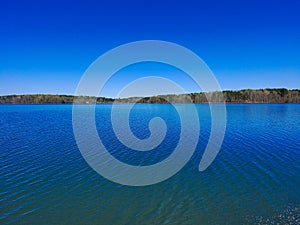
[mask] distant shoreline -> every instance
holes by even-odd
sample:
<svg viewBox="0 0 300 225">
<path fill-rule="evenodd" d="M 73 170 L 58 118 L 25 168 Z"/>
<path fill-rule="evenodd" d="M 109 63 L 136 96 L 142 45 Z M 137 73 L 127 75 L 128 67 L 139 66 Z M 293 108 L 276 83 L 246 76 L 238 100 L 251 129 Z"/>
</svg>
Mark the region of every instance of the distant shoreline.
<svg viewBox="0 0 300 225">
<path fill-rule="evenodd" d="M 181 105 L 191 104 L 198 105 L 207 105 L 211 104 L 215 105 L 219 105 L 223 104 L 228 105 L 299 105 L 300 103 L 228 103 L 224 102 L 226 103 L 96 103 L 97 106 L 98 105 L 111 105 L 115 104 L 122 105 L 139 104 L 140 105 L 166 105 L 170 104 Z M 56 105 L 66 105 L 64 106 L 71 105 L 95 105 L 96 104 L 91 103 L 86 103 L 88 104 L 82 103 L 57 103 L 0 103 L 0 107 L 1 105 L 3 106 L 7 105 L 11 106 L 15 105 L 16 107 L 17 105 L 24 106 L 28 106 L 49 105 L 47 106 Z"/>
<path fill-rule="evenodd" d="M 296 104 L 300 103 L 300 89 L 289 90 L 284 88 L 267 88 L 265 89 L 249 89 L 234 91 L 210 92 L 205 93 L 203 92 L 197 93 L 181 94 L 177 95 L 173 94 L 147 97 L 133 97 L 118 99 L 109 98 L 103 97 L 83 96 L 63 95 L 41 94 L 15 95 L 10 95 L 0 96 L 0 104 L 74 104 L 110 104 L 114 103 L 123 104 L 139 103 L 152 104 L 206 104 L 210 103 L 217 104 L 290 104 Z"/>
</svg>

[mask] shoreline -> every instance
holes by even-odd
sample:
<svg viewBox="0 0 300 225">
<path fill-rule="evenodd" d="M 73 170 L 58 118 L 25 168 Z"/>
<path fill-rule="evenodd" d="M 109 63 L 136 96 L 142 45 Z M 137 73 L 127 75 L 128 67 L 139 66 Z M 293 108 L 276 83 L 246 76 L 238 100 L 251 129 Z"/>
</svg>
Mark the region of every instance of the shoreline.
<svg viewBox="0 0 300 225">
<path fill-rule="evenodd" d="M 0 96 L 0 104 L 73 104 L 74 102 L 80 104 L 158 104 L 290 104 L 300 104 L 300 89 L 289 90 L 284 88 L 267 88 L 265 89 L 247 89 L 235 91 L 228 90 L 220 92 L 203 92 L 195 93 L 175 94 L 155 95 L 157 96 L 136 97 L 115 98 L 107 97 L 83 96 L 64 95 L 40 94 L 10 95 Z"/>
<path fill-rule="evenodd" d="M 97 104 L 91 103 L 46 103 L 0 103 L 0 105 L 111 105 L 115 104 L 122 105 L 131 105 L 135 104 L 144 105 L 168 105 L 172 104 L 179 105 L 192 105 L 190 104 L 199 105 L 211 105 L 209 104 L 218 105 L 222 104 L 229 105 L 290 105 L 288 104 L 295 105 L 300 104 L 300 103 L 261 103 L 263 102 L 256 103 L 258 102 L 246 103 L 241 102 L 239 103 L 227 102 L 223 103 L 217 102 L 219 103 L 212 102 L 214 103 L 134 103 L 130 102 L 126 103 L 127 102 L 124 102 L 120 103 L 95 103 Z"/>
</svg>

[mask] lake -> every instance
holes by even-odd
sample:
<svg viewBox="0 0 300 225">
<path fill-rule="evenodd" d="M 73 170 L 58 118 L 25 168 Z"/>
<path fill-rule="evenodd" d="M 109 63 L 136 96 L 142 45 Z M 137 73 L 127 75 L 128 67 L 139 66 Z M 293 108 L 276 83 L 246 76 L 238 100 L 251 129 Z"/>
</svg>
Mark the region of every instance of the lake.
<svg viewBox="0 0 300 225">
<path fill-rule="evenodd" d="M 209 137 L 211 125 L 209 105 L 196 105 L 201 128 L 199 141 L 193 156 L 181 170 L 169 179 L 154 185 L 137 187 L 126 186 L 109 181 L 94 171 L 83 158 L 77 146 L 72 129 L 72 105 L 0 105 L 0 155 L 1 159 L 0 224 L 278 224 L 300 224 L 300 104 L 233 104 L 227 106 L 227 126 L 223 144 L 215 160 L 205 171 L 199 172 L 198 167 Z M 166 123 L 168 129 L 164 140 L 157 148 L 146 152 L 134 151 L 123 146 L 116 136 L 111 125 L 111 105 L 96 105 L 96 117 L 97 129 L 103 143 L 115 158 L 128 164 L 144 166 L 159 162 L 168 157 L 177 145 L 180 132 L 180 123 L 178 114 L 172 105 L 139 104 L 134 106 L 130 115 L 130 125 L 133 133 L 140 139 L 147 138 L 150 134 L 148 123 L 152 117 L 160 116 Z M 118 105 L 121 111 L 126 105 Z"/>
</svg>

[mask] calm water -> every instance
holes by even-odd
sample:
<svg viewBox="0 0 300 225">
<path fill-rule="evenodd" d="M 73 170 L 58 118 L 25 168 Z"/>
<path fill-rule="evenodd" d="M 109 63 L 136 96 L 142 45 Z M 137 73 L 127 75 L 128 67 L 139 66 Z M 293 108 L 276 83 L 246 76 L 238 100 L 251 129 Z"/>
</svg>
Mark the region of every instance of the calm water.
<svg viewBox="0 0 300 225">
<path fill-rule="evenodd" d="M 300 224 L 300 105 L 227 105 L 227 130 L 221 150 L 213 164 L 203 172 L 198 172 L 198 165 L 208 140 L 210 127 L 210 113 L 207 105 L 198 105 L 197 109 L 200 115 L 201 131 L 200 139 L 197 149 L 192 158 L 182 170 L 168 180 L 155 185 L 143 187 L 130 187 L 113 183 L 103 178 L 90 168 L 81 156 L 75 141 L 72 128 L 72 105 L 0 105 L 0 176 L 1 180 L 0 193 L 0 224 L 7 224 L 277 224 Z M 180 131 L 179 116 L 171 105 L 136 105 L 132 111 L 130 124 L 134 134 L 140 138 L 149 137 L 148 122 L 154 116 L 161 116 L 169 126 L 165 140 L 157 149 L 147 152 L 137 152 L 124 148 L 116 138 L 110 124 L 110 105 L 98 105 L 96 112 L 97 127 L 103 142 L 113 155 L 120 160 L 135 165 L 149 165 L 162 160 L 170 154 L 176 145 Z M 127 105 L 120 105 L 120 110 Z"/>
</svg>

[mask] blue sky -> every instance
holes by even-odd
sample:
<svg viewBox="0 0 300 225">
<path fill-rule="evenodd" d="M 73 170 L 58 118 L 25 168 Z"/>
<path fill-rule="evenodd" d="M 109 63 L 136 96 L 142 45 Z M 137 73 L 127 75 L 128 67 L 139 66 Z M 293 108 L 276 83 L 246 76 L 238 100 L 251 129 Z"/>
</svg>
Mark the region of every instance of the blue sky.
<svg viewBox="0 0 300 225">
<path fill-rule="evenodd" d="M 213 1 L 70 1 L 11 1 L 1 2 L 0 14 L 0 95 L 33 93 L 74 94 L 77 85 L 84 72 L 93 61 L 107 51 L 122 44 L 129 42 L 141 40 L 163 40 L 177 43 L 186 47 L 198 54 L 207 64 L 211 68 L 223 89 L 236 89 L 274 87 L 300 88 L 300 1 Z M 115 78 L 103 92 L 103 96 L 113 96 L 114 91 L 132 79 L 146 74 L 151 75 L 149 71 L 156 71 L 154 75 L 177 74 L 177 80 L 189 86 L 188 91 L 198 91 L 196 87 L 188 80 L 171 68 L 162 67 L 148 64 L 131 70 L 124 70 L 123 75 Z"/>
</svg>

